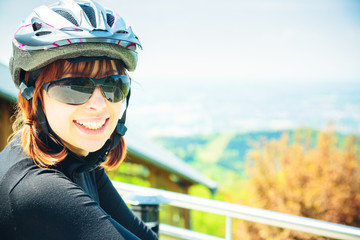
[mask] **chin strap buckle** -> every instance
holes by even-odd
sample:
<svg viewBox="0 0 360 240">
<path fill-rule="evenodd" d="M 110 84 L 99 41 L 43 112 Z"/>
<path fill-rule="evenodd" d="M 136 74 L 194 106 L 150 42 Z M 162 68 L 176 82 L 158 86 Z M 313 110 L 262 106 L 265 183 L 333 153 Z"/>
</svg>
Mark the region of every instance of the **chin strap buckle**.
<svg viewBox="0 0 360 240">
<path fill-rule="evenodd" d="M 122 135 L 120 136 L 124 136 L 127 130 L 127 128 L 124 123 L 119 122 L 117 125 L 116 130 L 117 134 Z"/>
</svg>

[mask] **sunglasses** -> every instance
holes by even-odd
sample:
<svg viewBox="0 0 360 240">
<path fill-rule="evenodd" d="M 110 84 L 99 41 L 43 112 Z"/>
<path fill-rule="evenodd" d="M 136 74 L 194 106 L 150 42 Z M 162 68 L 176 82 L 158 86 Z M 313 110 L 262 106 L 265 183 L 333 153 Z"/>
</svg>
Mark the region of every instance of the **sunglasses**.
<svg viewBox="0 0 360 240">
<path fill-rule="evenodd" d="M 130 78 L 126 75 L 114 75 L 98 79 L 94 78 L 86 77 L 70 77 L 58 79 L 51 82 L 45 83 L 42 87 L 48 94 L 52 98 L 63 103 L 75 105 L 78 105 L 86 103 L 92 95 L 97 85 L 101 88 L 103 96 L 109 101 L 115 103 L 124 100 L 129 92 L 130 88 Z"/>
</svg>

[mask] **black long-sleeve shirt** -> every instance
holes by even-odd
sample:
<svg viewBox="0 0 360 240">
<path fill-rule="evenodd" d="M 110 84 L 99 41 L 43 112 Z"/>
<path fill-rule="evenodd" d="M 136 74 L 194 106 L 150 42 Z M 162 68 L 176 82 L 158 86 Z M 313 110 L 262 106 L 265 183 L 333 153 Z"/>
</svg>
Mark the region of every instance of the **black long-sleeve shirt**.
<svg viewBox="0 0 360 240">
<path fill-rule="evenodd" d="M 136 216 L 128 208 L 112 184 L 104 170 L 99 167 L 91 171 L 84 170 L 89 163 L 82 158 L 72 154 L 54 168 L 40 168 L 34 164 L 32 159 L 23 151 L 18 135 L 5 148 L 0 154 L 0 239 L 53 240 L 57 239 L 61 240 L 82 239 L 86 240 L 99 239 L 113 240 L 122 239 L 130 240 L 141 239 L 150 240 L 157 239 L 156 235 Z"/>
</svg>

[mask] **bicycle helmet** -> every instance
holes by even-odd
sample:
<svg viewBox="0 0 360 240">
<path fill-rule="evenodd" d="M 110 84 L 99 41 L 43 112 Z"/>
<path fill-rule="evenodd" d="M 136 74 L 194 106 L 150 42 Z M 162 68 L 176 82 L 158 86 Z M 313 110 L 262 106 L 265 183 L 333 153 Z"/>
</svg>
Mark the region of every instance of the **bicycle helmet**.
<svg viewBox="0 0 360 240">
<path fill-rule="evenodd" d="M 105 9 L 96 2 L 92 0 L 61 0 L 58 2 L 48 6 L 41 6 L 35 9 L 26 19 L 16 32 L 13 41 L 13 55 L 10 60 L 9 67 L 15 85 L 19 87 L 21 80 L 20 78 L 23 71 L 32 71 L 37 70 L 59 59 L 73 59 L 81 57 L 100 57 L 120 60 L 124 62 L 126 68 L 130 71 L 134 71 L 137 63 L 137 56 L 136 47 L 142 48 L 140 42 L 130 27 L 126 28 L 124 20 L 116 13 L 113 10 Z"/>
</svg>

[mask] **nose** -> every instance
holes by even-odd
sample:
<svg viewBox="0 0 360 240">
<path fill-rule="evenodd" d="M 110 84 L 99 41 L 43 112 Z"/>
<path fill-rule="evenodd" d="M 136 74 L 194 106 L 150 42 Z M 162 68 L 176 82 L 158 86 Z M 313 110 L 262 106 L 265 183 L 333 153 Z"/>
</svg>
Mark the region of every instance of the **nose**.
<svg viewBox="0 0 360 240">
<path fill-rule="evenodd" d="M 106 107 L 106 100 L 102 93 L 102 90 L 97 86 L 94 91 L 92 95 L 89 100 L 85 103 L 86 107 L 87 107 L 90 109 L 96 110 L 100 110 Z"/>
</svg>

